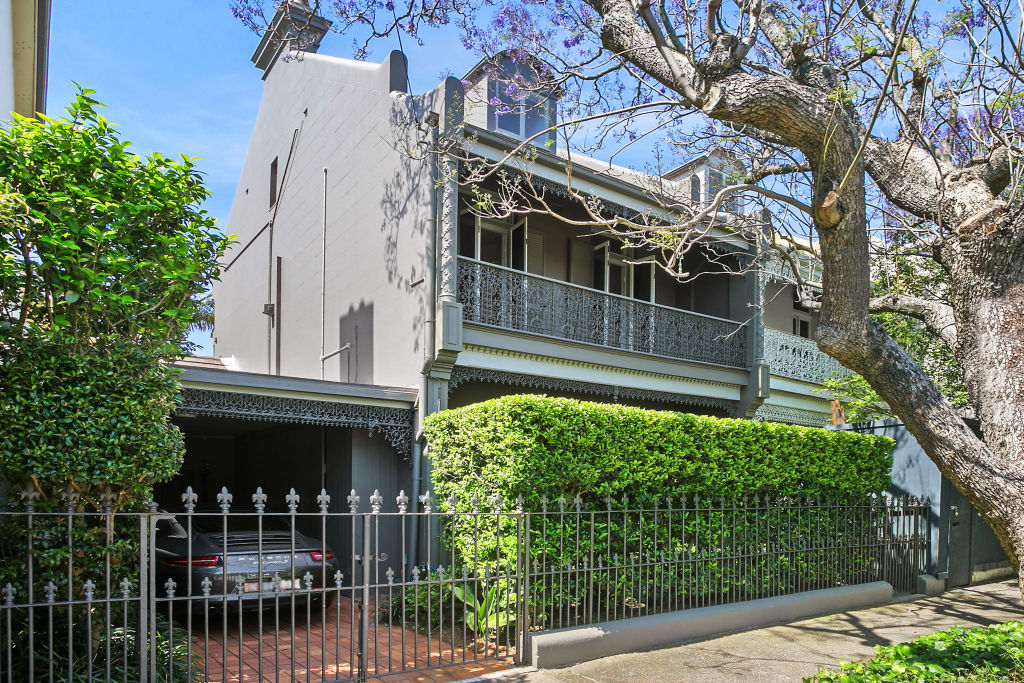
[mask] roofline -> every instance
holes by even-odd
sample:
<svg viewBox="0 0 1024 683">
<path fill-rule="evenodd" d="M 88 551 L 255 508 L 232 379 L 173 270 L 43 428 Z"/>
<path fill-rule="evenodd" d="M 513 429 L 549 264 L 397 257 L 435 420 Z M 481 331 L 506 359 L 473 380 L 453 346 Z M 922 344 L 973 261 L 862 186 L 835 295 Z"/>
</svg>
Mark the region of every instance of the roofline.
<svg viewBox="0 0 1024 683">
<path fill-rule="evenodd" d="M 294 395 L 309 399 L 337 402 L 383 405 L 394 407 L 412 408 L 417 401 L 418 389 L 377 385 L 368 385 L 302 378 L 233 371 L 225 369 L 188 367 L 172 364 L 181 372 L 178 378 L 181 385 L 190 388 L 227 391 L 265 395 Z"/>
<path fill-rule="evenodd" d="M 593 182 L 624 193 L 646 204 L 650 204 L 650 193 L 631 183 L 603 174 L 581 165 L 573 165 L 573 173 L 584 177 Z M 507 147 L 509 143 L 520 145 L 523 141 L 466 123 L 465 127 L 468 133 L 496 146 Z M 545 149 L 537 147 L 536 151 L 538 160 L 543 160 L 547 166 L 561 170 L 565 165 L 567 160 Z M 626 169 L 635 173 L 642 174 L 642 172 Z M 657 176 L 650 176 L 654 181 Z"/>
<path fill-rule="evenodd" d="M 581 165 L 573 165 L 573 174 L 595 184 L 623 194 L 655 210 L 660 210 L 660 207 L 651 202 L 652 194 L 633 184 L 607 175 Z M 509 143 L 519 145 L 522 141 L 466 123 L 465 125 L 466 133 L 475 136 L 485 143 L 498 147 L 508 147 Z M 553 170 L 563 171 L 567 160 L 545 149 L 536 148 L 538 162 Z M 752 249 L 751 245 L 734 234 L 718 229 L 715 233 L 715 238 L 737 246 L 744 245 L 747 251 Z M 663 178 L 647 175 L 653 182 Z M 642 172 L 631 169 L 623 169 L 631 172 L 646 175 Z"/>
<path fill-rule="evenodd" d="M 484 65 L 489 62 L 493 62 L 502 58 L 507 57 L 511 58 L 508 53 L 507 49 L 499 52 L 493 56 L 481 58 L 460 80 L 465 81 L 471 81 L 482 69 Z M 528 57 L 533 60 L 538 64 L 550 68 L 544 61 L 534 56 Z"/>
</svg>

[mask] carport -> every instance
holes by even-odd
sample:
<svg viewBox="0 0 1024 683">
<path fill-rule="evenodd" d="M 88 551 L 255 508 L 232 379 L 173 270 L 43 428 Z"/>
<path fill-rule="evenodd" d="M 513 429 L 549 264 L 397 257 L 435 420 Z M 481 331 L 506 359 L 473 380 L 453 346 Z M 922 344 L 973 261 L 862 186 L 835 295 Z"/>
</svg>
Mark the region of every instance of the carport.
<svg viewBox="0 0 1024 683">
<path fill-rule="evenodd" d="M 197 509 L 217 509 L 217 495 L 225 486 L 232 495 L 232 510 L 253 508 L 252 496 L 259 486 L 266 495 L 266 513 L 287 513 L 286 497 L 293 488 L 299 497 L 298 513 L 316 513 L 319 509 L 317 497 L 323 489 L 330 495 L 330 511 L 349 510 L 347 496 L 355 488 L 365 510 L 375 489 L 392 502 L 403 489 L 415 501 L 416 489 L 412 464 L 416 389 L 353 384 L 239 372 L 226 369 L 218 358 L 189 358 L 175 365 L 181 372 L 182 400 L 172 420 L 185 434 L 186 454 L 179 476 L 157 487 L 153 497 L 162 508 L 174 512 L 182 509 L 182 494 L 190 485 L 197 496 Z M 353 539 L 347 529 L 338 526 L 327 529 L 327 544 L 338 549 L 351 547 Z M 402 549 L 385 547 L 381 546 L 395 556 Z"/>
</svg>

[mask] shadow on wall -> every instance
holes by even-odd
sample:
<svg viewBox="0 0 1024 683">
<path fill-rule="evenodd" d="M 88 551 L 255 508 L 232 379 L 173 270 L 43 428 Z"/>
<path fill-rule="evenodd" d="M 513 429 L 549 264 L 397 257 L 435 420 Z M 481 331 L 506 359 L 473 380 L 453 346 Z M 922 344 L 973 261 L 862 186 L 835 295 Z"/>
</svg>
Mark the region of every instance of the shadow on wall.
<svg viewBox="0 0 1024 683">
<path fill-rule="evenodd" d="M 360 301 L 358 308 L 350 306 L 347 312 L 339 318 L 339 339 L 341 347 L 350 343 L 349 349 L 340 355 L 339 370 L 339 381 L 366 384 L 373 384 L 373 365 L 374 304 Z"/>
<path fill-rule="evenodd" d="M 399 156 L 398 168 L 385 183 L 380 204 L 381 216 L 380 231 L 383 235 L 385 248 L 384 257 L 388 283 L 414 300 L 414 312 L 411 321 L 411 338 L 414 352 L 422 349 L 427 317 L 427 281 L 430 276 L 428 253 L 434 248 L 431 230 L 434 223 L 433 207 L 431 198 L 435 191 L 431 168 L 434 158 L 428 152 L 432 129 L 425 123 L 430 105 L 430 96 L 417 96 L 395 101 L 389 123 L 391 131 L 389 142 Z M 400 258 L 413 259 L 407 275 L 401 272 Z M 403 249 L 409 250 L 409 254 L 402 254 Z"/>
</svg>

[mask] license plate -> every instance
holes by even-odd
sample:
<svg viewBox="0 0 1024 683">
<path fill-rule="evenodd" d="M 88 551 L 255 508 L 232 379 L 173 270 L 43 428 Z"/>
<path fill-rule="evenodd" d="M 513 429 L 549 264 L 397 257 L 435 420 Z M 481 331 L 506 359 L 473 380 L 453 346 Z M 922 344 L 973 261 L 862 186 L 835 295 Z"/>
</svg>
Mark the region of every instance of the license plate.
<svg viewBox="0 0 1024 683">
<path fill-rule="evenodd" d="M 243 589 L 245 593 L 261 592 L 272 592 L 275 587 L 275 582 L 271 581 L 258 582 L 256 581 L 244 582 Z M 300 579 L 285 579 L 276 584 L 282 591 L 297 589 L 301 588 L 301 583 Z"/>
</svg>

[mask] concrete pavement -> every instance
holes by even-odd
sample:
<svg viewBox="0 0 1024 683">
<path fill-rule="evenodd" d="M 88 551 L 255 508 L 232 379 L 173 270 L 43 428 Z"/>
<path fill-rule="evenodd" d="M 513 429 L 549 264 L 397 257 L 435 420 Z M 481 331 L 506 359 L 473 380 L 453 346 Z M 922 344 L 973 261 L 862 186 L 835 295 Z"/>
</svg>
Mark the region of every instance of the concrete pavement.
<svg viewBox="0 0 1024 683">
<path fill-rule="evenodd" d="M 950 591 L 938 597 L 925 598 L 837 614 L 690 643 L 664 649 L 612 656 L 563 669 L 541 671 L 526 669 L 486 676 L 483 681 L 507 683 L 613 683 L 618 681 L 661 683 L 747 683 L 797 681 L 824 668 L 837 665 L 840 660 L 852 661 L 871 658 L 874 646 L 903 642 L 956 625 L 975 626 L 1024 619 L 1024 606 L 1015 581 L 1005 581 Z"/>
</svg>

